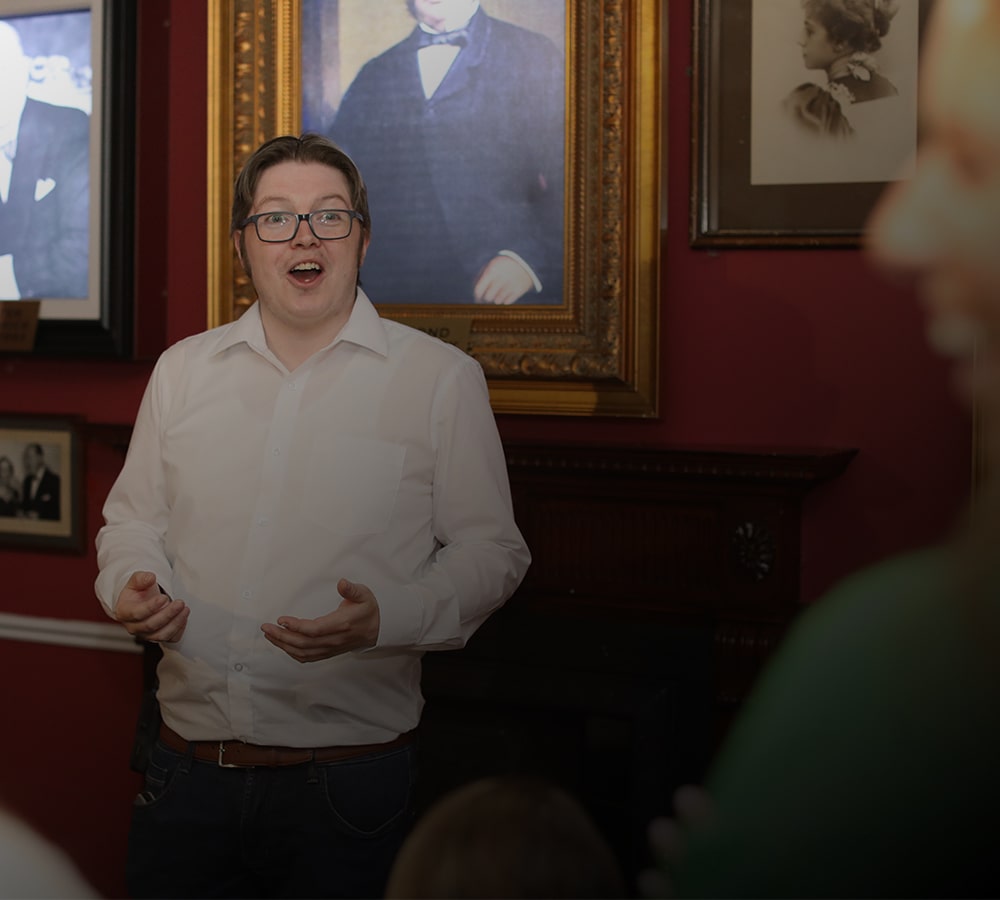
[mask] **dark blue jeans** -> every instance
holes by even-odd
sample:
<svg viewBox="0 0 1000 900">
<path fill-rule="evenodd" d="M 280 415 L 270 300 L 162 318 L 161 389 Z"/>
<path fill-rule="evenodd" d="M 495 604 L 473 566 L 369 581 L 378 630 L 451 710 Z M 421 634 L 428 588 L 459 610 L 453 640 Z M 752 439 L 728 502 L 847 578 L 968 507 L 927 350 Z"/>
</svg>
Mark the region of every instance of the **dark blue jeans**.
<svg viewBox="0 0 1000 900">
<path fill-rule="evenodd" d="M 151 754 L 143 791 L 135 800 L 128 845 L 127 886 L 132 897 L 302 897 L 382 897 L 391 864 L 411 824 L 416 762 L 414 745 L 341 762 L 270 768 L 222 768 L 210 763 L 194 760 L 157 742 Z"/>
</svg>

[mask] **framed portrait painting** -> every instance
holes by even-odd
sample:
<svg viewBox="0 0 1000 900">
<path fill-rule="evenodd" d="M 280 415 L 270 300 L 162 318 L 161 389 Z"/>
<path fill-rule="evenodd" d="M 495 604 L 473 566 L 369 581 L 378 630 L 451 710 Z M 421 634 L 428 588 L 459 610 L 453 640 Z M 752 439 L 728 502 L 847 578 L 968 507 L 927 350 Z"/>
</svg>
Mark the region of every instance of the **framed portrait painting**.
<svg viewBox="0 0 1000 900">
<path fill-rule="evenodd" d="M 368 185 L 372 238 L 361 274 L 362 286 L 382 314 L 458 344 L 483 364 L 496 412 L 650 416 L 656 412 L 660 212 L 660 0 L 538 0 L 483 0 L 472 18 L 440 40 L 420 24 L 420 0 L 222 0 L 209 6 L 209 166 L 213 191 L 210 245 L 209 323 L 232 321 L 255 301 L 254 288 L 237 263 L 227 229 L 235 174 L 255 147 L 276 134 L 312 131 L 327 135 L 354 157 Z M 437 6 L 476 9 L 468 0 Z"/>
<path fill-rule="evenodd" d="M 134 162 L 135 4 L 122 0 L 0 0 L 0 302 L 37 301 L 39 313 L 33 352 L 67 355 L 128 355 L 131 333 Z"/>
<path fill-rule="evenodd" d="M 692 126 L 696 141 L 692 178 L 691 241 L 694 246 L 823 246 L 850 247 L 859 245 L 867 218 L 887 183 L 908 177 L 915 162 L 918 133 L 917 101 L 920 36 L 930 4 L 924 0 L 872 0 L 873 20 L 863 28 L 842 27 L 832 4 L 794 0 L 695 0 L 695 89 Z"/>
<path fill-rule="evenodd" d="M 0 546 L 80 552 L 84 546 L 82 466 L 81 440 L 77 422 L 73 418 L 33 417 L 0 415 Z"/>
</svg>

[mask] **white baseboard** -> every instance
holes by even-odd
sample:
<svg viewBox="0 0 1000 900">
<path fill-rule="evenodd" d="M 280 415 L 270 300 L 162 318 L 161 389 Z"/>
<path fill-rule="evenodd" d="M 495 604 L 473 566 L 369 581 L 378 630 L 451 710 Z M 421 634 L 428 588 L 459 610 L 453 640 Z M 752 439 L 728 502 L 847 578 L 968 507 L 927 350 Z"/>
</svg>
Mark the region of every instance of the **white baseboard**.
<svg viewBox="0 0 1000 900">
<path fill-rule="evenodd" d="M 48 618 L 0 612 L 0 640 L 11 640 L 118 652 L 141 653 L 143 649 L 122 626 L 111 622 L 106 623 Z"/>
</svg>

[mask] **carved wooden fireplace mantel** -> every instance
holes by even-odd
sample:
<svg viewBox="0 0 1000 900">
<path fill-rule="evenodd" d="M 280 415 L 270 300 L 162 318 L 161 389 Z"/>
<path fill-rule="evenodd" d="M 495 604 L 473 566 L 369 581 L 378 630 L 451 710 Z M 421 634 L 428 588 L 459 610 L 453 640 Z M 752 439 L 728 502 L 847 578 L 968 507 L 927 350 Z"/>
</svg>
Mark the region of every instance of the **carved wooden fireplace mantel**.
<svg viewBox="0 0 1000 900">
<path fill-rule="evenodd" d="M 520 595 L 532 602 L 570 601 L 608 607 L 679 613 L 705 613 L 783 620 L 798 602 L 800 512 L 802 499 L 812 487 L 843 472 L 855 450 L 756 450 L 510 445 L 507 455 L 517 518 L 535 558 Z"/>
<path fill-rule="evenodd" d="M 802 501 L 811 488 L 842 473 L 857 451 L 846 449 L 765 449 L 596 446 L 510 443 L 506 450 L 516 517 L 534 558 L 523 584 L 506 606 L 487 621 L 462 652 L 430 654 L 425 658 L 425 787 L 429 796 L 479 774 L 529 770 L 560 780 L 582 797 L 618 851 L 630 877 L 644 864 L 645 828 L 652 816 L 667 812 L 673 787 L 699 778 L 728 721 L 784 629 L 800 608 L 800 541 Z"/>
</svg>

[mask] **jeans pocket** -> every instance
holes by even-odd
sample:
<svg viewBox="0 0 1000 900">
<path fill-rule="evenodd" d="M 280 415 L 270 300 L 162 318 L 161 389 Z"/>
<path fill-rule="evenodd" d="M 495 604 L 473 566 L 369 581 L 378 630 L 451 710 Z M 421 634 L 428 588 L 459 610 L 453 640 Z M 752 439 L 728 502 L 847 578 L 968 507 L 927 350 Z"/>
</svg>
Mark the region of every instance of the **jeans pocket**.
<svg viewBox="0 0 1000 900">
<path fill-rule="evenodd" d="M 406 818 L 411 808 L 415 770 L 413 749 L 408 747 L 385 754 L 321 766 L 320 771 L 326 802 L 340 828 L 350 835 L 361 837 L 378 837 Z"/>
<path fill-rule="evenodd" d="M 184 759 L 183 755 L 176 752 L 167 747 L 161 742 L 157 741 L 152 748 L 144 777 L 143 789 L 136 797 L 134 801 L 134 807 L 143 807 L 151 805 L 159 801 L 167 794 L 176 773 Z"/>
</svg>

